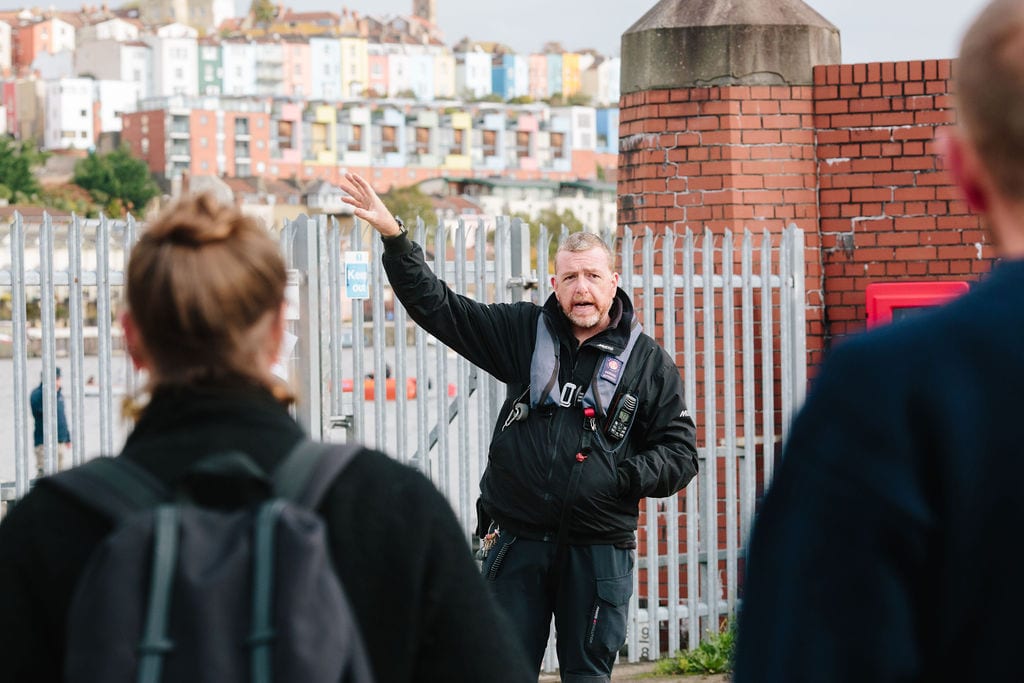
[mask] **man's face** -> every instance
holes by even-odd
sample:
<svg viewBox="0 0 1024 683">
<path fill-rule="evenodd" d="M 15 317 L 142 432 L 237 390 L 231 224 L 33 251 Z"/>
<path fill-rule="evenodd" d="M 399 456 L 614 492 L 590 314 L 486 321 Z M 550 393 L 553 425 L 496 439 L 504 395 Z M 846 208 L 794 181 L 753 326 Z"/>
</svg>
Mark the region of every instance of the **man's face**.
<svg viewBox="0 0 1024 683">
<path fill-rule="evenodd" d="M 579 252 L 559 251 L 555 260 L 555 274 L 552 280 L 555 295 L 561 308 L 572 324 L 577 336 L 589 337 L 605 329 L 610 322 L 609 311 L 615 296 L 618 283 L 618 274 L 613 272 L 609 266 L 607 255 L 599 246 L 585 251 Z"/>
</svg>

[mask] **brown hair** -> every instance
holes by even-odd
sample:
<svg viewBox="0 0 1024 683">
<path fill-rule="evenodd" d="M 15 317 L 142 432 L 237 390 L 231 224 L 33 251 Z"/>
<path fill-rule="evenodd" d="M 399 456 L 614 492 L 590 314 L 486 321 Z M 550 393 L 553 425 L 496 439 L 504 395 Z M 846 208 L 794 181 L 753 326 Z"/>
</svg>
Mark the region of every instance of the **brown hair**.
<svg viewBox="0 0 1024 683">
<path fill-rule="evenodd" d="M 614 271 L 615 257 L 613 253 L 609 247 L 600 236 L 595 233 L 584 231 L 578 231 L 570 234 L 560 243 L 556 252 L 556 264 L 557 262 L 557 254 L 561 252 L 581 252 L 588 251 L 594 248 L 599 248 L 606 254 L 608 262 L 609 269 Z"/>
<path fill-rule="evenodd" d="M 212 383 L 232 377 L 253 380 L 273 391 L 280 400 L 291 400 L 290 393 L 255 360 L 266 344 L 270 328 L 285 299 L 286 268 L 278 245 L 255 219 L 245 215 L 234 206 L 219 203 L 210 193 L 183 198 L 162 212 L 143 232 L 131 255 L 127 271 L 127 303 L 159 385 Z"/>
<path fill-rule="evenodd" d="M 983 162 L 1002 192 L 1009 198 L 1024 199 L 1024 84 L 1024 0 L 995 0 L 986 6 L 970 26 L 961 43 L 960 56 L 954 68 L 955 90 L 960 119 L 969 137 L 977 149 Z"/>
</svg>

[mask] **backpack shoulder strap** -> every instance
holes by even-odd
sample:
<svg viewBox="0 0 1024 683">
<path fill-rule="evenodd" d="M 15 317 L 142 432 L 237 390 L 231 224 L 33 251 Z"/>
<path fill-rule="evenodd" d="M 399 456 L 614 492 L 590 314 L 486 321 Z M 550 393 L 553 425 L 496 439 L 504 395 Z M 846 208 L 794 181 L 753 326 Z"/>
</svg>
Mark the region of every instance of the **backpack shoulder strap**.
<svg viewBox="0 0 1024 683">
<path fill-rule="evenodd" d="M 157 478 L 139 465 L 123 457 L 98 457 L 80 466 L 43 479 L 41 483 L 52 485 L 71 495 L 84 504 L 115 521 L 133 512 L 155 506 L 169 498 L 168 490 Z"/>
<path fill-rule="evenodd" d="M 357 444 L 339 444 L 322 443 L 303 439 L 276 468 L 272 474 L 275 495 L 292 501 L 310 509 L 315 509 L 337 477 L 362 447 Z"/>
</svg>

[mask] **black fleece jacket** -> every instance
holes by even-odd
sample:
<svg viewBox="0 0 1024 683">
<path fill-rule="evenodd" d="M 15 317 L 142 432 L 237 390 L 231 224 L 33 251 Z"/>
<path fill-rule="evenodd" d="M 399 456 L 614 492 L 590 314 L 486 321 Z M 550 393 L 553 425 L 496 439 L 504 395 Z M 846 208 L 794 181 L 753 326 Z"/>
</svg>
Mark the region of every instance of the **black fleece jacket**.
<svg viewBox="0 0 1024 683">
<path fill-rule="evenodd" d="M 328 525 L 332 557 L 361 627 L 376 677 L 379 682 L 490 681 L 524 682 L 537 680 L 488 595 L 450 505 L 424 475 L 377 452 L 363 449 L 336 481 L 320 509 Z M 18 681 L 62 681 L 64 619 L 78 578 L 96 545 L 111 528 L 104 518 L 51 486 L 39 483 L 0 522 L 0 657 L 7 678 Z M 131 458 L 170 485 L 180 478 L 189 466 L 205 455 L 228 449 L 244 452 L 268 472 L 305 434 L 270 394 L 252 387 L 158 390 L 128 439 L 121 457 Z"/>
<path fill-rule="evenodd" d="M 507 398 L 496 423 L 481 486 L 481 511 L 518 536 L 549 540 L 556 538 L 580 446 L 584 423 L 582 407 L 530 411 L 525 420 L 505 423 L 518 398 L 529 386 L 538 319 L 545 315 L 560 349 L 560 384 L 565 385 L 578 369 L 596 368 L 606 352 L 621 354 L 628 340 L 634 313 L 631 299 L 620 288 L 611 309 L 612 325 L 579 345 L 553 294 L 543 307 L 527 302 L 487 305 L 454 293 L 426 265 L 421 248 L 403 235 L 384 240 L 383 264 L 396 294 L 416 322 L 471 362 L 508 385 Z M 641 333 L 622 377 L 636 376 L 634 390 L 640 405 L 628 437 L 621 442 L 605 439 L 601 429 L 592 436 L 588 458 L 582 466 L 568 529 L 570 544 L 630 544 L 634 539 L 640 498 L 670 496 L 684 487 L 698 471 L 694 424 L 685 406 L 681 376 L 671 357 L 650 337 Z"/>
</svg>

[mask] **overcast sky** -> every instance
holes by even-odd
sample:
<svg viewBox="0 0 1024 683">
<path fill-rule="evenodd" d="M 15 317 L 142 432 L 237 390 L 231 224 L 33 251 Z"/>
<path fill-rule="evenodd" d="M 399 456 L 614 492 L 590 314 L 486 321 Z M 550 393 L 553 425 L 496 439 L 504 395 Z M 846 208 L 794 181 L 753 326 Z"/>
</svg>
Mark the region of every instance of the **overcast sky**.
<svg viewBox="0 0 1024 683">
<path fill-rule="evenodd" d="M 592 47 L 606 54 L 619 55 L 621 34 L 656 4 L 657 0 L 518 0 L 512 3 L 495 0 L 438 0 L 438 18 L 447 42 L 451 44 L 466 36 L 479 40 L 492 40 L 507 43 L 520 52 L 537 51 L 546 41 L 557 40 L 570 50 Z M 806 0 L 808 4 L 841 30 L 844 63 L 954 57 L 961 33 L 969 21 L 984 4 L 985 0 Z M 342 5 L 366 13 L 409 14 L 413 0 L 346 0 L 336 3 L 323 0 L 278 0 L 297 9 L 322 9 L 338 11 Z M 249 0 L 235 0 L 244 8 L 248 8 Z M 76 6 L 74 0 L 62 0 Z"/>
</svg>

